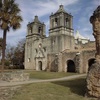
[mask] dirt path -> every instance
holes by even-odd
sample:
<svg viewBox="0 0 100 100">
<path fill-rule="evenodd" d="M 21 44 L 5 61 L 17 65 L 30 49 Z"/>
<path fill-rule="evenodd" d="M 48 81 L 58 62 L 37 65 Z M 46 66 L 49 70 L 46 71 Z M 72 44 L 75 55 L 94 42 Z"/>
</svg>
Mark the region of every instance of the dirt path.
<svg viewBox="0 0 100 100">
<path fill-rule="evenodd" d="M 0 87 L 10 86 L 14 86 L 18 85 L 27 84 L 41 82 L 47 82 L 58 81 L 69 80 L 81 77 L 86 76 L 86 74 L 80 74 L 78 75 L 74 75 L 61 78 L 53 79 L 42 80 L 38 79 L 31 79 L 28 81 L 16 82 L 12 82 L 0 81 Z"/>
</svg>

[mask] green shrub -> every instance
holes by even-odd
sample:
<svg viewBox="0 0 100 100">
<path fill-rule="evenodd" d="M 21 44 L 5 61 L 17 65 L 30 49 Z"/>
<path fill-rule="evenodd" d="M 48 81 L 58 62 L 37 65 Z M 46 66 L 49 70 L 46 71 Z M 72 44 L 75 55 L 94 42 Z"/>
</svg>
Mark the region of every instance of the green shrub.
<svg viewBox="0 0 100 100">
<path fill-rule="evenodd" d="M 10 62 L 6 60 L 5 62 L 5 66 L 9 66 L 10 64 Z"/>
</svg>

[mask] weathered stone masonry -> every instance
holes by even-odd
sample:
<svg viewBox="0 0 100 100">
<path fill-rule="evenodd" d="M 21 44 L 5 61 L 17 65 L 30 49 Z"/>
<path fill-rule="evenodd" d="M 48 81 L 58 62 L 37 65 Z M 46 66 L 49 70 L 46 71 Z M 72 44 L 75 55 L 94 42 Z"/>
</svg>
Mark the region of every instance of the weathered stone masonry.
<svg viewBox="0 0 100 100">
<path fill-rule="evenodd" d="M 63 72 L 61 71 L 67 72 L 71 72 L 86 73 L 88 70 L 90 64 L 93 63 L 95 55 L 95 50 L 93 42 L 89 41 L 89 42 L 83 45 L 79 40 L 76 45 L 75 41 L 73 25 L 73 16 L 70 14 L 69 14 L 64 10 L 63 5 L 60 5 L 58 11 L 55 13 L 50 15 L 50 24 L 49 35 L 50 36 L 46 37 L 45 30 L 45 24 L 39 21 L 38 16 L 35 16 L 34 21 L 28 24 L 27 27 L 27 32 L 25 48 L 25 69 L 33 69 L 39 71 L 43 70 L 48 71 Z"/>
</svg>

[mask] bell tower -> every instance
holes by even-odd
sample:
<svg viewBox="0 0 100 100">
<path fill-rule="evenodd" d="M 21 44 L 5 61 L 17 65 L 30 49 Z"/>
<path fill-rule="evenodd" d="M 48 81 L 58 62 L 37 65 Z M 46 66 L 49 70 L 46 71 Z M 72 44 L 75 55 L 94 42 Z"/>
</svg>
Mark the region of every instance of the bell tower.
<svg viewBox="0 0 100 100">
<path fill-rule="evenodd" d="M 59 35 L 57 34 L 61 35 L 59 34 L 73 35 L 73 28 L 72 24 L 73 16 L 72 15 L 67 13 L 64 9 L 63 5 L 60 5 L 58 11 L 55 13 L 54 14 L 52 13 L 50 17 L 50 31 L 49 29 L 50 36 L 53 35 Z"/>
<path fill-rule="evenodd" d="M 45 37 L 45 24 L 40 22 L 37 15 L 36 17 L 35 15 L 34 21 L 28 24 L 27 27 L 27 35 L 32 35 L 36 36 Z"/>
<path fill-rule="evenodd" d="M 39 21 L 38 16 L 35 16 L 34 21 L 30 23 L 28 23 L 27 28 L 26 45 L 25 43 L 25 67 L 32 66 L 29 68 L 35 68 L 35 64 L 34 66 L 35 62 L 33 59 L 34 58 L 37 51 L 37 49 L 39 42 L 40 42 L 46 37 L 45 34 L 45 24 Z"/>
<path fill-rule="evenodd" d="M 74 34 L 73 34 L 74 32 L 72 23 L 73 21 L 73 17 L 72 15 L 67 13 L 64 9 L 63 5 L 60 5 L 59 8 L 56 13 L 53 14 L 53 12 L 50 16 L 50 24 L 49 35 L 51 39 L 51 47 L 54 49 L 50 51 L 55 52 L 60 52 L 66 49 L 74 49 L 74 45 L 75 43 L 74 38 Z"/>
</svg>

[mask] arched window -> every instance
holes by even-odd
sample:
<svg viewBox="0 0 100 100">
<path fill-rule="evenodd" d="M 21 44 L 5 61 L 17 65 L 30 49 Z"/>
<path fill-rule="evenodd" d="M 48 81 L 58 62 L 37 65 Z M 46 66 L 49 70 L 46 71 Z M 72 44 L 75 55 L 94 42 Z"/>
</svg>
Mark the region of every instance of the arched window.
<svg viewBox="0 0 100 100">
<path fill-rule="evenodd" d="M 38 29 L 38 33 L 40 34 L 42 29 L 41 28 L 40 26 Z"/>
<path fill-rule="evenodd" d="M 66 20 L 66 27 L 69 28 L 70 26 L 70 22 L 68 17 L 64 20 Z"/>
<path fill-rule="evenodd" d="M 54 25 L 55 27 L 58 26 L 58 18 L 55 18 Z"/>
<path fill-rule="evenodd" d="M 30 25 L 28 29 L 30 34 L 31 32 L 32 34 L 32 27 Z"/>
<path fill-rule="evenodd" d="M 58 20 L 59 19 L 55 18 L 55 22 L 58 22 Z"/>
</svg>

